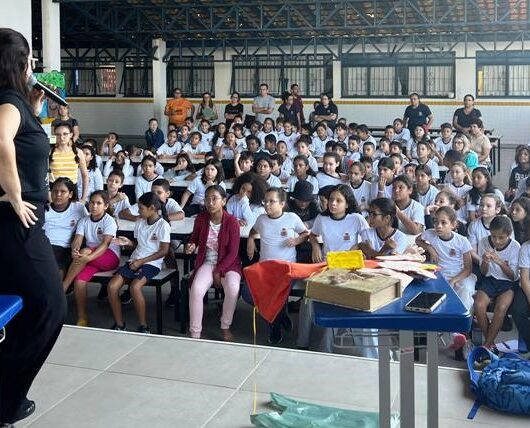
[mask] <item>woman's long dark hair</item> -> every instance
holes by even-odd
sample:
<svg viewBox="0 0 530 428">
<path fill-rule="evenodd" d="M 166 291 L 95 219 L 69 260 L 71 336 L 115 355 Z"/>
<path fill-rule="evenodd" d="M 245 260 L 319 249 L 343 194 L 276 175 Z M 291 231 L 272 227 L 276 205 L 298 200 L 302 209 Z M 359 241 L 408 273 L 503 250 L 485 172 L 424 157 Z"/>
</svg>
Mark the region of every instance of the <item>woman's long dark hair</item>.
<svg viewBox="0 0 530 428">
<path fill-rule="evenodd" d="M 29 44 L 22 34 L 14 30 L 7 28 L 0 28 L 0 90 L 5 90 L 10 89 L 15 90 L 25 97 L 29 101 L 29 91 L 27 83 L 26 71 L 28 66 L 28 58 L 30 54 Z"/>
</svg>

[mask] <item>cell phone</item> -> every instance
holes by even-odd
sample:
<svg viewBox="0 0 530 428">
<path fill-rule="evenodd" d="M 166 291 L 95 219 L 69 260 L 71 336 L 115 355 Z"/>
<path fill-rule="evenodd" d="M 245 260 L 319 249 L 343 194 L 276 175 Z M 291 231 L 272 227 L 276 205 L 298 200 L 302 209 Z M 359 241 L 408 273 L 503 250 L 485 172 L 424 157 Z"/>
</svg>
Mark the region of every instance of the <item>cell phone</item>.
<svg viewBox="0 0 530 428">
<path fill-rule="evenodd" d="M 421 291 L 412 298 L 405 306 L 406 311 L 426 313 L 432 313 L 447 297 L 445 293 L 429 292 Z"/>
</svg>

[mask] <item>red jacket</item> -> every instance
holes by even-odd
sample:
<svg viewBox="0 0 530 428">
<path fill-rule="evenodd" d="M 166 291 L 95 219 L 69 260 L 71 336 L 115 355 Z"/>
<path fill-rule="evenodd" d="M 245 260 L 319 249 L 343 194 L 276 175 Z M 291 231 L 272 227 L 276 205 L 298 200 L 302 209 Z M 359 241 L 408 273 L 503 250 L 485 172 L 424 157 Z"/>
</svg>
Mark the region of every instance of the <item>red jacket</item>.
<svg viewBox="0 0 530 428">
<path fill-rule="evenodd" d="M 222 218 L 221 227 L 218 238 L 218 259 L 213 273 L 220 273 L 223 278 L 225 273 L 230 271 L 234 271 L 241 274 L 241 262 L 239 256 L 240 234 L 240 226 L 238 220 L 233 216 L 224 211 Z M 209 230 L 210 217 L 208 211 L 202 211 L 195 219 L 193 231 L 188 241 L 189 243 L 193 243 L 199 248 L 195 262 L 195 270 L 204 263 L 206 254 L 206 246 Z"/>
</svg>

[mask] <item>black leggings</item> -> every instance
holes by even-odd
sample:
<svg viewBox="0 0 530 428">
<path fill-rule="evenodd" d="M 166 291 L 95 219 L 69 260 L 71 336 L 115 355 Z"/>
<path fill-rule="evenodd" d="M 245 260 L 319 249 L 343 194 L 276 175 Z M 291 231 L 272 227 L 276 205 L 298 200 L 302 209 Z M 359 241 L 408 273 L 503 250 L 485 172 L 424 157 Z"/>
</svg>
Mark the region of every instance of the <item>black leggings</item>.
<svg viewBox="0 0 530 428">
<path fill-rule="evenodd" d="M 0 294 L 19 295 L 23 300 L 23 308 L 6 327 L 6 339 L 0 346 L 0 422 L 12 422 L 27 394 L 33 381 L 51 350 L 61 330 L 66 313 L 66 302 L 59 272 L 51 245 L 42 228 L 44 220 L 44 204 L 38 204 L 35 213 L 38 218 L 38 223 L 29 229 L 25 229 L 9 203 L 1 202 L 0 207 L 0 271 L 2 276 L 0 280 Z"/>
</svg>

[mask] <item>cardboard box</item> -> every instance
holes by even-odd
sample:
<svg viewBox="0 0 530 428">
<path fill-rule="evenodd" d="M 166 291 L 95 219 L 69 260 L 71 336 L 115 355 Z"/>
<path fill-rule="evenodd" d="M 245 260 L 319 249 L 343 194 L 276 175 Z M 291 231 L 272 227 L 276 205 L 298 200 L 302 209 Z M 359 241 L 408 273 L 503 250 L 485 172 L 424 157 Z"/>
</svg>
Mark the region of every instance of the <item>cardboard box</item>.
<svg viewBox="0 0 530 428">
<path fill-rule="evenodd" d="M 399 279 L 388 276 L 370 273 L 362 273 L 355 271 L 344 269 L 330 269 L 307 279 L 306 297 L 319 301 L 333 304 L 353 309 L 372 312 L 389 303 L 401 297 L 401 284 Z"/>
</svg>

